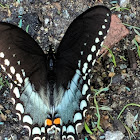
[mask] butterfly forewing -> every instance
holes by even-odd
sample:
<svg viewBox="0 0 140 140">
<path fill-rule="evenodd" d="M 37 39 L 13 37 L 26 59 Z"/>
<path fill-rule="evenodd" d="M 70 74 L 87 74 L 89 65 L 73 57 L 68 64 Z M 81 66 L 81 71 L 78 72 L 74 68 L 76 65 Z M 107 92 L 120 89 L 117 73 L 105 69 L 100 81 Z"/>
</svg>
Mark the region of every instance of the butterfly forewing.
<svg viewBox="0 0 140 140">
<path fill-rule="evenodd" d="M 54 134 L 54 129 L 61 132 L 61 140 L 69 139 L 78 140 L 79 127 L 82 125 L 88 106 L 88 101 L 90 94 L 90 83 L 89 74 L 93 65 L 94 65 L 96 60 L 99 53 L 100 48 L 106 35 L 110 25 L 110 20 L 111 14 L 109 9 L 103 6 L 96 6 L 89 9 L 85 12 L 76 18 L 71 24 L 65 34 L 58 48 L 56 55 L 53 54 L 51 46 L 48 55 L 45 55 L 41 49 L 38 45 L 27 33 L 15 26 L 10 24 L 4 23 L 0 23 L 0 61 L 2 69 L 8 74 L 12 81 L 11 86 L 10 85 L 12 97 L 16 111 L 19 116 L 19 118 L 25 126 L 29 131 L 30 139 L 49 139 L 49 135 Z"/>
</svg>

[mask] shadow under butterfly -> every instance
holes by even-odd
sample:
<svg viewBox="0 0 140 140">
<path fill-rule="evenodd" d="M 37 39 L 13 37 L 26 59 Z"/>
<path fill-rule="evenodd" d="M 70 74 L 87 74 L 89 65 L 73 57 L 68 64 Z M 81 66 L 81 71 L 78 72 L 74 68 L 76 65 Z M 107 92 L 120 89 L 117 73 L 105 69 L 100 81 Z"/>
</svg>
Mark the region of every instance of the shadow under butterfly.
<svg viewBox="0 0 140 140">
<path fill-rule="evenodd" d="M 49 139 L 50 135 L 54 135 L 56 131 L 60 132 L 60 137 L 62 140 L 66 140 L 70 139 L 74 140 L 78 140 L 78 128 L 83 122 L 88 106 L 88 102 L 90 94 L 90 81 L 89 76 L 91 69 L 95 63 L 101 47 L 105 38 L 107 33 L 110 26 L 111 18 L 111 13 L 109 9 L 103 6 L 96 6 L 89 9 L 75 19 L 71 24 L 65 34 L 55 54 L 52 47 L 50 47 L 48 54 L 44 54 L 42 50 L 39 46 L 26 32 L 19 28 L 13 25 L 6 23 L 0 22 L 0 61 L 2 69 L 5 71 L 12 81 L 10 84 L 11 94 L 13 102 L 16 112 L 24 127 L 28 128 L 30 140 L 44 140 Z"/>
</svg>

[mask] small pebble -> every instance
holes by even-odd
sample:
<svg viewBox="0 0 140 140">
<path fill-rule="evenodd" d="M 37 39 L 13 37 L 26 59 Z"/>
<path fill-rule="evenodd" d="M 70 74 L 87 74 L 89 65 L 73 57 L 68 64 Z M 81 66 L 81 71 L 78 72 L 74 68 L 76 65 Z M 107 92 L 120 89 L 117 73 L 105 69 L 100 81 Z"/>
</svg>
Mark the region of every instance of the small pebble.
<svg viewBox="0 0 140 140">
<path fill-rule="evenodd" d="M 120 0 L 120 5 L 121 7 L 125 7 L 129 4 L 129 0 Z"/>
<path fill-rule="evenodd" d="M 129 128 L 132 128 L 134 121 L 134 116 L 129 112 L 127 112 L 126 117 L 126 123 Z"/>
<path fill-rule="evenodd" d="M 111 106 L 111 108 L 116 108 L 118 105 L 118 103 L 114 102 L 113 103 Z"/>
<path fill-rule="evenodd" d="M 140 36 L 139 35 L 135 35 L 135 38 L 138 43 L 140 43 Z"/>
<path fill-rule="evenodd" d="M 45 21 L 45 25 L 47 25 L 49 23 L 49 19 L 47 18 L 46 17 L 44 23 Z"/>
<path fill-rule="evenodd" d="M 108 76 L 111 77 L 112 77 L 116 74 L 114 72 L 110 72 Z"/>
<path fill-rule="evenodd" d="M 70 17 L 68 11 L 67 10 L 63 10 L 63 17 L 68 19 Z"/>
<path fill-rule="evenodd" d="M 122 132 L 118 131 L 110 132 L 112 131 L 106 131 L 105 136 L 105 140 L 122 140 L 124 136 L 124 134 Z"/>
<path fill-rule="evenodd" d="M 24 8 L 20 6 L 18 10 L 18 14 L 21 15 L 25 14 L 24 13 Z"/>
<path fill-rule="evenodd" d="M 56 10 L 61 11 L 61 5 L 57 2 L 55 4 L 54 2 L 54 6 L 58 9 Z"/>
<path fill-rule="evenodd" d="M 120 83 L 122 80 L 120 73 L 119 75 L 115 75 L 112 80 L 112 83 L 115 84 Z"/>
<path fill-rule="evenodd" d="M 101 140 L 105 138 L 105 136 L 100 136 L 99 139 Z"/>
<path fill-rule="evenodd" d="M 120 69 L 126 69 L 128 67 L 124 64 L 121 64 L 120 67 Z"/>
</svg>

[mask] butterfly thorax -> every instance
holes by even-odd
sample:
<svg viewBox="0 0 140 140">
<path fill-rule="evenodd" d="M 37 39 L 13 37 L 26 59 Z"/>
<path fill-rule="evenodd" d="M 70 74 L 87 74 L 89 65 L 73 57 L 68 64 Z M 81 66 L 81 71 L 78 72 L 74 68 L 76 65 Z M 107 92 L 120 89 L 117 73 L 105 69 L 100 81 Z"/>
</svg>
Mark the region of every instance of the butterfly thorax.
<svg viewBox="0 0 140 140">
<path fill-rule="evenodd" d="M 50 46 L 47 57 L 48 71 L 47 78 L 48 82 L 48 86 L 50 93 L 49 92 L 50 96 L 49 94 L 50 101 L 50 105 L 53 106 L 54 104 L 54 99 L 53 95 L 54 91 L 54 87 L 56 82 L 56 78 L 55 67 L 55 53 L 53 48 L 51 47 Z"/>
</svg>

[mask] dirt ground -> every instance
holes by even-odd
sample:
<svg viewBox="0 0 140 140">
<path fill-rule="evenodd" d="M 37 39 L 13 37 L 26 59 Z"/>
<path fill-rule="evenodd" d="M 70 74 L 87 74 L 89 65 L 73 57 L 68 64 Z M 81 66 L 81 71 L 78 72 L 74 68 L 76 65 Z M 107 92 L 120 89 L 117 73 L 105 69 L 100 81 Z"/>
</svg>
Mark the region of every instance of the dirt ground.
<svg viewBox="0 0 140 140">
<path fill-rule="evenodd" d="M 126 7 L 118 1 L 104 0 L 100 0 L 100 2 L 108 7 L 113 9 L 112 12 L 116 14 L 121 19 L 122 23 L 124 23 L 133 26 L 125 26 L 130 30 L 130 34 L 124 38 L 119 42 L 113 46 L 112 51 L 115 58 L 116 68 L 112 60 L 112 55 L 109 53 L 97 61 L 96 65 L 93 70 L 92 80 L 92 84 L 91 88 L 93 92 L 92 94 L 93 96 L 90 100 L 90 108 L 87 115 L 85 119 L 88 126 L 91 132 L 87 132 L 87 128 L 83 130 L 81 135 L 81 139 L 90 140 L 119 140 L 120 137 L 113 139 L 107 137 L 107 132 L 118 132 L 123 135 L 122 140 L 140 140 L 140 57 L 138 53 L 138 48 L 140 51 L 140 38 L 134 28 L 140 32 L 140 0 L 126 0 L 127 4 Z M 84 11 L 90 7 L 94 6 L 95 4 L 99 4 L 99 2 L 94 3 L 94 1 L 90 0 L 21 0 L 0 0 L 0 21 L 7 22 L 17 25 L 17 26 L 22 24 L 22 29 L 27 30 L 28 28 L 28 33 L 36 40 L 45 52 L 50 44 L 57 48 L 65 32 L 72 20 Z M 12 104 L 10 98 L 8 85 L 7 87 L 5 82 L 4 84 L 5 86 L 0 85 L 0 140 L 28 140 L 28 133 L 22 126 L 18 120 L 18 117 L 14 113 Z M 93 89 L 98 89 L 102 88 L 106 89 L 109 84 L 109 88 L 100 93 L 96 98 L 99 107 L 105 107 L 99 109 L 101 118 L 100 125 L 104 131 L 104 132 L 99 131 L 99 129 L 96 130 L 97 118 L 95 114 L 96 112 L 94 99 L 95 95 Z M 133 39 L 134 39 L 137 34 L 138 39 L 138 43 L 139 49 L 135 44 Z M 117 118 L 122 109 L 129 104 L 131 106 L 126 107 L 118 119 Z"/>
</svg>

